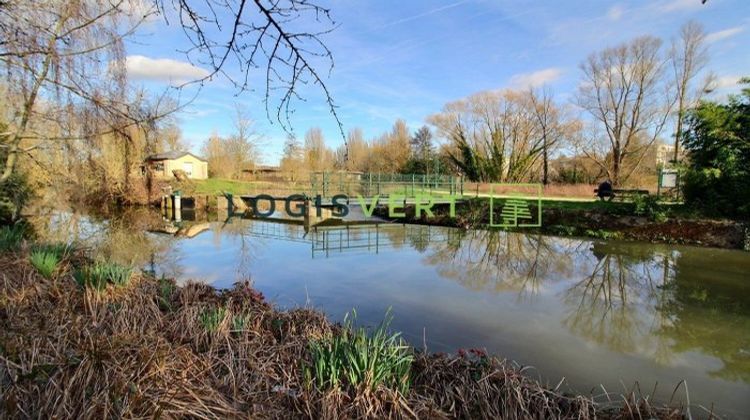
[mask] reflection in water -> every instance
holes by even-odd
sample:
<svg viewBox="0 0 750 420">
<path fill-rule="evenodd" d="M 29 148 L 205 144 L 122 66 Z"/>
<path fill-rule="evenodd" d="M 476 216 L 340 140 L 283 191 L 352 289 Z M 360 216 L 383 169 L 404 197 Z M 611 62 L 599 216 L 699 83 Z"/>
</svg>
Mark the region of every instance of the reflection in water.
<svg viewBox="0 0 750 420">
<path fill-rule="evenodd" d="M 237 280 L 251 278 L 264 294 L 284 307 L 312 303 L 336 319 L 355 306 L 364 322 L 377 323 L 388 306 L 397 314 L 395 326 L 416 343 L 427 342 L 432 350 L 454 351 L 462 347 L 480 347 L 536 367 L 542 376 L 556 382 L 565 375 L 571 388 L 585 391 L 603 383 L 611 390 L 639 381 L 648 390 L 658 381 L 664 388 L 660 397 L 669 398 L 674 385 L 684 378 L 689 382 L 692 402 L 709 406 L 713 401 L 730 413 L 741 413 L 750 409 L 750 343 L 750 256 L 743 252 L 605 241 L 589 241 L 545 236 L 381 223 L 364 225 L 351 221 L 310 228 L 290 221 L 276 222 L 231 217 L 211 222 L 184 213 L 179 224 L 151 211 L 131 211 L 115 219 L 99 220 L 65 212 L 39 218 L 39 229 L 55 239 L 77 238 L 105 256 L 181 279 L 201 279 L 224 288 Z"/>
<path fill-rule="evenodd" d="M 592 248 L 592 252 L 596 260 L 591 274 L 576 282 L 565 291 L 564 300 L 568 307 L 568 313 L 564 320 L 566 326 L 581 336 L 607 346 L 616 351 L 630 354 L 643 347 L 641 337 L 648 336 L 655 323 L 665 322 L 659 311 L 640 311 L 641 307 L 655 308 L 658 300 L 664 294 L 663 285 L 672 279 L 663 275 L 669 271 L 660 271 L 658 266 L 653 261 L 654 255 L 642 254 L 624 253 L 614 245 L 595 241 Z M 664 361 L 664 355 L 660 355 L 660 360 Z"/>
<path fill-rule="evenodd" d="M 533 297 L 544 285 L 544 281 L 553 281 L 570 275 L 572 264 L 571 253 L 575 251 L 575 246 L 564 241 L 550 241 L 548 237 L 540 235 L 524 235 L 493 231 L 461 231 L 461 236 L 456 240 L 439 244 L 433 248 L 427 261 L 437 266 L 442 277 L 453 279 L 469 289 L 477 291 L 517 291 L 520 297 Z"/>
</svg>

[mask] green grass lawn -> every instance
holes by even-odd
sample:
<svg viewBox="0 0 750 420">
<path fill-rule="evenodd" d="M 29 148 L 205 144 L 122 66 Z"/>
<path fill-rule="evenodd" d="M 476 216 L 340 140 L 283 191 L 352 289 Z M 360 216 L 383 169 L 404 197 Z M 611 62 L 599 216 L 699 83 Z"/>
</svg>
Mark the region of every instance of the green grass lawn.
<svg viewBox="0 0 750 420">
<path fill-rule="evenodd" d="M 209 178 L 205 180 L 193 180 L 186 182 L 177 182 L 172 184 L 173 188 L 181 191 L 184 196 L 201 195 L 206 195 L 214 197 L 226 193 L 230 193 L 234 195 L 256 195 L 261 193 L 282 196 L 297 193 L 307 192 L 309 188 L 307 183 L 254 181 L 232 180 L 228 179 Z"/>
<path fill-rule="evenodd" d="M 185 196 L 198 195 L 206 195 L 214 197 L 226 192 L 236 195 L 267 193 L 282 195 L 288 193 L 305 191 L 303 185 L 295 183 L 280 183 L 236 180 L 212 178 L 204 180 L 196 180 L 173 184 L 173 188 L 181 191 Z M 590 210 L 597 210 L 615 213 L 628 214 L 632 213 L 632 203 L 619 201 L 613 202 L 600 201 L 595 198 L 559 197 L 542 197 L 542 204 L 545 209 L 559 209 L 575 211 Z M 678 216 L 686 218 L 694 218 L 703 216 L 682 204 L 670 203 L 661 203 L 668 209 L 668 213 L 672 216 Z M 449 194 L 449 191 L 433 190 L 424 190 L 423 193 L 442 194 Z M 480 193 L 478 199 L 487 199 L 489 194 Z M 465 198 L 475 198 L 474 196 L 466 195 Z M 422 193 L 418 187 L 415 193 Z M 407 195 L 412 192 L 407 189 Z M 386 193 L 391 191 L 380 191 Z M 397 188 L 398 192 L 402 191 Z"/>
<path fill-rule="evenodd" d="M 211 179 L 193 181 L 194 185 L 194 193 L 201 195 L 219 195 L 225 192 L 235 194 L 246 194 L 252 192 L 255 184 L 254 182 L 246 181 L 222 179 Z"/>
</svg>

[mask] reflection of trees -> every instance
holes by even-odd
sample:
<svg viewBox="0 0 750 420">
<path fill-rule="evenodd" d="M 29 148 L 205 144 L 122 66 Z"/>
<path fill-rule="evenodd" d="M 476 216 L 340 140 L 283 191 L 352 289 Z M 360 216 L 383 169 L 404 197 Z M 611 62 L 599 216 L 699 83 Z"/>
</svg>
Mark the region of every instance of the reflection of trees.
<svg viewBox="0 0 750 420">
<path fill-rule="evenodd" d="M 540 235 L 529 235 L 497 231 L 466 231 L 460 240 L 435 245 L 432 254 L 426 259 L 429 263 L 437 266 L 441 275 L 455 280 L 471 290 L 518 291 L 524 296 L 528 294 L 532 295 L 538 292 L 546 280 L 553 280 L 551 273 L 563 274 L 571 269 L 570 249 L 565 242 Z"/>
<path fill-rule="evenodd" d="M 215 239 L 217 243 L 221 243 L 222 236 L 234 239 L 237 243 L 238 258 L 237 259 L 238 263 L 235 272 L 235 281 L 252 280 L 252 262 L 257 259 L 258 252 L 263 249 L 266 244 L 267 239 L 265 237 L 255 234 L 259 227 L 267 226 L 268 222 L 232 217 L 221 223 L 216 224 L 214 229 Z M 279 225 L 279 232 L 284 233 L 287 226 Z M 288 235 L 292 232 L 286 232 Z"/>
<path fill-rule="evenodd" d="M 31 219 L 42 240 L 52 242 L 75 242 L 91 251 L 92 256 L 138 267 L 148 268 L 167 255 L 175 240 L 172 236 L 151 234 L 146 231 L 162 226 L 162 215 L 152 209 L 142 208 L 131 208 L 105 219 L 72 211 L 56 211 L 49 213 L 43 213 Z"/>
<path fill-rule="evenodd" d="M 750 285 L 747 280 L 747 274 L 750 270 L 750 259 L 736 251 L 699 250 L 691 249 L 684 254 L 676 261 L 674 273 L 676 281 L 670 286 L 671 297 L 660 309 L 674 319 L 673 323 L 659 328 L 657 334 L 671 342 L 670 350 L 674 352 L 698 351 L 717 358 L 723 362 L 723 367 L 711 373 L 720 378 L 750 382 Z M 731 254 L 722 259 L 715 258 L 715 254 Z M 709 271 L 704 267 L 713 267 Z"/>
<path fill-rule="evenodd" d="M 642 338 L 649 335 L 653 322 L 669 322 L 656 311 L 657 299 L 663 294 L 664 272 L 657 269 L 658 262 L 649 252 L 641 253 L 635 248 L 598 242 L 593 245 L 592 249 L 596 262 L 590 275 L 577 282 L 566 291 L 563 299 L 569 310 L 563 322 L 570 329 L 577 334 L 620 352 L 634 352 L 638 347 Z M 664 263 L 668 268 L 668 261 L 664 259 Z"/>
<path fill-rule="evenodd" d="M 405 225 L 393 225 L 379 230 L 380 234 L 384 235 L 390 247 L 394 249 L 401 249 L 404 245 L 406 241 L 407 237 L 407 231 Z"/>
<path fill-rule="evenodd" d="M 668 363 L 677 354 L 696 350 L 721 360 L 725 365 L 713 374 L 726 379 L 750 381 L 750 287 L 744 278 L 740 261 L 714 260 L 712 254 L 720 251 L 687 248 L 681 251 L 659 252 L 659 248 L 647 247 L 636 244 L 611 244 L 600 242 L 594 244 L 592 251 L 595 261 L 590 275 L 577 282 L 565 292 L 563 301 L 569 308 L 563 323 L 574 333 L 619 352 L 630 353 L 647 353 L 660 363 Z M 720 275 L 705 276 L 706 268 L 725 263 L 730 268 Z"/>
</svg>

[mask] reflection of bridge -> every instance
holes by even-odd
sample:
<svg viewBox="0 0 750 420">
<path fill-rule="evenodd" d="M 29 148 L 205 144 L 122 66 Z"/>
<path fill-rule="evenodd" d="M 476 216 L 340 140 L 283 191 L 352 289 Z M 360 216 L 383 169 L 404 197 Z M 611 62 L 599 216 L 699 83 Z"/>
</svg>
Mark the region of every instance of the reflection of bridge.
<svg viewBox="0 0 750 420">
<path fill-rule="evenodd" d="M 248 235 L 261 238 L 311 244 L 312 258 L 322 255 L 329 258 L 333 254 L 341 254 L 352 251 L 360 251 L 378 253 L 382 250 L 406 246 L 425 246 L 431 243 L 444 243 L 460 240 L 461 231 L 456 229 L 419 225 L 407 225 L 387 223 L 357 222 L 343 222 L 331 225 L 318 225 L 308 229 L 301 223 L 292 223 L 258 219 L 253 219 L 243 232 Z"/>
<path fill-rule="evenodd" d="M 234 212 L 220 211 L 217 218 L 225 224 L 235 221 L 246 221 L 247 225 L 240 228 L 242 234 L 260 238 L 310 244 L 313 258 L 320 255 L 327 257 L 351 251 L 359 251 L 379 253 L 381 250 L 406 246 L 420 248 L 432 243 L 453 243 L 461 239 L 463 234 L 462 230 L 433 226 L 391 223 L 378 220 L 345 220 L 333 217 L 318 219 L 315 224 L 310 224 L 309 218 L 292 218 L 284 214 L 276 214 L 270 217 L 254 217 L 246 212 Z M 181 219 L 181 209 L 166 209 L 163 214 L 164 226 L 151 231 L 191 238 L 209 229 L 210 223 L 198 221 L 194 212 L 186 212 L 187 219 Z"/>
<path fill-rule="evenodd" d="M 370 197 L 354 197 L 340 196 L 335 203 L 332 198 L 325 198 L 321 196 L 313 197 L 296 194 L 288 197 L 265 195 L 241 195 L 235 196 L 229 194 L 217 197 L 218 208 L 220 216 L 253 215 L 253 213 L 264 214 L 260 219 L 284 222 L 290 219 L 297 220 L 302 220 L 305 226 L 310 227 L 342 219 L 337 215 L 339 206 L 344 206 L 350 210 L 355 207 L 367 208 L 369 213 L 374 207 L 389 206 L 404 209 L 408 206 L 418 204 L 429 209 L 434 205 L 447 204 L 454 206 L 456 202 L 463 200 L 452 195 L 444 196 L 417 196 L 413 197 L 401 196 L 382 197 L 378 196 Z"/>
</svg>

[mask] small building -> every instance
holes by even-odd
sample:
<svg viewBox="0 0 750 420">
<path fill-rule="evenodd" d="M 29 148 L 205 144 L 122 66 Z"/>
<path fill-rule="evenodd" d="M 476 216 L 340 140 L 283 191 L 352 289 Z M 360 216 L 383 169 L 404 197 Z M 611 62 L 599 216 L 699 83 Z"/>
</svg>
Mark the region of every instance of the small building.
<svg viewBox="0 0 750 420">
<path fill-rule="evenodd" d="M 674 146 L 672 145 L 661 143 L 656 144 L 655 158 L 655 162 L 657 166 L 664 166 L 668 164 L 673 161 L 674 157 Z"/>
<path fill-rule="evenodd" d="M 283 175 L 280 167 L 276 166 L 254 165 L 250 167 L 242 169 L 242 178 L 245 180 L 253 180 L 276 181 L 285 181 L 285 177 Z"/>
<path fill-rule="evenodd" d="M 189 179 L 208 179 L 208 162 L 204 159 L 197 156 L 189 152 L 181 151 L 171 151 L 157 154 L 147 157 L 144 164 L 144 171 L 147 167 L 158 179 L 170 179 L 175 177 L 174 170 L 183 170 Z"/>
<path fill-rule="evenodd" d="M 252 175 L 267 174 L 276 174 L 281 172 L 281 168 L 277 166 L 272 166 L 261 165 L 257 166 L 250 168 L 243 169 L 242 172 Z"/>
</svg>

